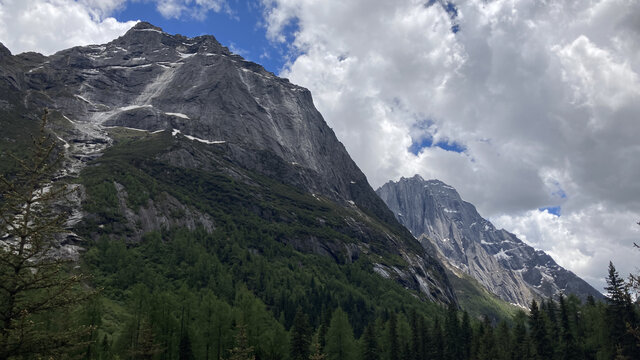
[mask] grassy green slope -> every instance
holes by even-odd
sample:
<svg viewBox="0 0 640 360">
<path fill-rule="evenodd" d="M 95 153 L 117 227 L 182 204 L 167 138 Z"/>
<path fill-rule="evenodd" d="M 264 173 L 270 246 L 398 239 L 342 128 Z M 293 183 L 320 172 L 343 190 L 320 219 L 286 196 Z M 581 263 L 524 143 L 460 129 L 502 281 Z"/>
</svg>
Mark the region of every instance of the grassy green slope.
<svg viewBox="0 0 640 360">
<path fill-rule="evenodd" d="M 499 320 L 503 319 L 508 320 L 512 319 L 517 312 L 522 309 L 499 298 L 484 288 L 477 280 L 466 274 L 461 273 L 458 275 L 447 270 L 447 274 L 454 288 L 461 307 L 470 313 L 470 315 L 477 318 L 483 316 L 487 316 L 491 319 Z"/>
</svg>

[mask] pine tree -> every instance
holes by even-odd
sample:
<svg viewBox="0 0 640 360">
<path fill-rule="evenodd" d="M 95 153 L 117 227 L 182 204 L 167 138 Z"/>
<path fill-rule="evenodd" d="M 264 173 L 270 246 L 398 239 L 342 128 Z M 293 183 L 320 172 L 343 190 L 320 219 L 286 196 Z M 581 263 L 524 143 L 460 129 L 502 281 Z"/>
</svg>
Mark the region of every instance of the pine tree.
<svg viewBox="0 0 640 360">
<path fill-rule="evenodd" d="M 309 360 L 324 360 L 328 357 L 323 353 L 322 352 L 319 342 L 315 342 L 312 344 L 313 352 L 309 357 Z"/>
<path fill-rule="evenodd" d="M 366 360 L 378 360 L 379 358 L 378 348 L 375 331 L 375 326 L 373 323 L 369 323 L 365 329 L 362 338 L 362 342 L 361 359 Z"/>
<path fill-rule="evenodd" d="M 461 353 L 460 338 L 459 322 L 458 318 L 457 309 L 455 305 L 449 304 L 447 312 L 447 316 L 445 320 L 445 338 L 444 336 L 445 346 L 444 351 L 445 359 L 450 360 L 456 360 L 461 359 L 462 355 Z"/>
<path fill-rule="evenodd" d="M 430 359 L 437 360 L 443 360 L 443 335 L 441 326 L 439 318 L 436 317 L 434 321 L 431 333 L 430 349 L 428 351 Z"/>
<path fill-rule="evenodd" d="M 255 360 L 254 352 L 254 348 L 248 345 L 248 341 L 246 331 L 246 326 L 239 324 L 237 326 L 237 332 L 235 340 L 235 345 L 230 351 L 230 356 L 228 360 Z"/>
<path fill-rule="evenodd" d="M 541 310 L 544 314 L 547 325 L 547 330 L 552 348 L 557 349 L 558 347 L 560 333 L 558 321 L 557 316 L 557 312 L 558 312 L 555 301 L 550 297 L 547 301 L 543 301 L 541 305 Z"/>
<path fill-rule="evenodd" d="M 68 214 L 60 211 L 56 207 L 73 192 L 61 182 L 53 182 L 63 154 L 56 155 L 56 146 L 46 131 L 47 115 L 46 110 L 42 118 L 39 134 L 34 139 L 29 155 L 24 159 L 10 155 L 17 165 L 18 171 L 14 176 L 0 175 L 0 296 L 0 359 L 15 356 L 32 357 L 56 353 L 67 347 L 79 345 L 79 337 L 88 330 L 75 327 L 55 328 L 42 326 L 50 313 L 60 314 L 88 298 L 89 294 L 78 289 L 78 285 L 84 280 L 82 275 L 72 273 L 69 268 L 69 261 L 55 255 L 56 235 L 63 233 Z"/>
<path fill-rule="evenodd" d="M 560 319 L 559 323 L 560 327 L 559 332 L 560 330 L 559 348 L 558 350 L 559 354 L 558 358 L 561 360 L 576 360 L 581 358 L 579 349 L 576 343 L 570 323 L 569 318 L 569 311 L 564 297 L 561 293 L 559 297 Z"/>
<path fill-rule="evenodd" d="M 331 320 L 327 333 L 325 351 L 329 360 L 346 360 L 355 358 L 355 346 L 353 332 L 346 313 L 342 309 L 338 308 L 333 314 Z"/>
<path fill-rule="evenodd" d="M 100 348 L 101 354 L 100 358 L 103 359 L 110 359 L 111 357 L 111 344 L 106 334 L 104 334 L 101 344 Z"/>
<path fill-rule="evenodd" d="M 496 342 L 496 347 L 497 359 L 502 360 L 510 360 L 512 353 L 512 348 L 511 350 L 512 343 L 510 330 L 507 323 L 504 320 L 499 323 L 497 327 L 495 336 Z"/>
<path fill-rule="evenodd" d="M 527 331 L 525 323 L 526 321 L 526 315 L 523 311 L 519 311 L 514 318 L 515 324 L 513 331 L 513 339 L 512 354 L 511 358 L 514 360 L 522 360 L 529 359 L 530 348 L 529 344 L 529 340 L 527 335 Z"/>
<path fill-rule="evenodd" d="M 325 308 L 321 311 L 321 321 L 318 333 L 318 343 L 321 349 L 323 349 L 326 344 L 326 335 L 329 325 L 331 317 L 331 315 L 329 311 Z"/>
<path fill-rule="evenodd" d="M 164 350 L 160 345 L 156 343 L 155 338 L 151 324 L 145 319 L 141 319 L 137 326 L 134 336 L 132 347 L 127 352 L 130 357 L 134 359 L 153 359 L 154 356 L 160 353 Z"/>
<path fill-rule="evenodd" d="M 552 350 L 546 324 L 542 312 L 539 310 L 537 302 L 533 299 L 530 309 L 530 314 L 529 319 L 531 331 L 531 338 L 533 346 L 535 360 L 536 359 L 544 360 L 552 358 Z"/>
<path fill-rule="evenodd" d="M 413 360 L 417 360 L 422 359 L 424 355 L 423 322 L 422 316 L 419 316 L 414 309 L 411 313 L 411 350 L 409 354 L 409 359 Z"/>
<path fill-rule="evenodd" d="M 636 306 L 637 304 L 637 299 L 640 299 L 640 274 L 630 274 L 629 279 L 629 286 L 634 293 L 634 297 L 636 300 Z M 637 323 L 633 324 L 629 324 L 628 329 L 630 333 L 636 340 L 636 346 L 640 352 L 640 324 L 638 323 L 638 319 L 635 319 Z M 634 242 L 634 249 L 640 249 L 640 245 Z M 636 224 L 640 225 L 640 221 Z"/>
<path fill-rule="evenodd" d="M 292 326 L 291 331 L 290 354 L 290 358 L 293 360 L 307 360 L 309 356 L 311 340 L 311 330 L 307 316 L 300 307 L 299 307 L 295 315 Z"/>
<path fill-rule="evenodd" d="M 606 315 L 609 328 L 610 340 L 610 345 L 616 353 L 623 357 L 630 357 L 638 352 L 635 339 L 629 329 L 632 329 L 636 324 L 636 315 L 634 311 L 631 299 L 627 286 L 624 281 L 619 275 L 612 262 L 610 262 L 608 270 L 607 285 L 604 289 L 607 291 L 609 304 Z"/>
<path fill-rule="evenodd" d="M 469 314 L 464 310 L 460 331 L 460 335 L 461 359 L 471 359 L 471 345 L 472 341 L 473 333 L 471 326 Z"/>
<path fill-rule="evenodd" d="M 399 355 L 401 351 L 398 337 L 397 320 L 397 315 L 391 311 L 389 318 L 387 326 L 386 342 L 388 346 L 386 356 L 387 359 L 396 359 Z"/>
<path fill-rule="evenodd" d="M 477 336 L 478 340 L 477 360 L 494 360 L 497 358 L 497 354 L 493 329 L 492 325 L 488 317 L 484 316 L 483 322 L 479 325 Z"/>
<path fill-rule="evenodd" d="M 178 360 L 193 360 L 195 359 L 192 348 L 191 341 L 189 336 L 188 331 L 183 331 L 182 335 L 180 339 L 178 350 Z"/>
</svg>

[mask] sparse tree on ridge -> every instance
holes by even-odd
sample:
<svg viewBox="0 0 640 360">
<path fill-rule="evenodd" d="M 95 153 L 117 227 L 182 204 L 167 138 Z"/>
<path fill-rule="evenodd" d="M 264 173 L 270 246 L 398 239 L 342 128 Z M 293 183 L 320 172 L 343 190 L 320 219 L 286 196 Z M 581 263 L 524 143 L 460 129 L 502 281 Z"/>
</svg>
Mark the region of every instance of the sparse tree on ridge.
<svg viewBox="0 0 640 360">
<path fill-rule="evenodd" d="M 61 316 L 65 310 L 87 298 L 88 294 L 77 289 L 84 277 L 69 272 L 68 261 L 53 254 L 56 244 L 55 236 L 63 232 L 68 215 L 57 210 L 56 205 L 65 200 L 71 192 L 64 184 L 53 183 L 62 155 L 56 155 L 56 145 L 46 131 L 47 113 L 45 109 L 38 135 L 33 138 L 33 144 L 24 158 L 9 154 L 18 167 L 17 173 L 12 176 L 0 175 L 0 322 L 2 326 L 0 333 L 0 358 L 4 359 L 17 356 L 29 357 L 55 354 L 72 345 L 76 345 L 81 329 L 66 327 L 64 320 L 57 323 L 60 327 L 44 326 L 45 321 L 50 323 L 53 315 Z"/>
</svg>

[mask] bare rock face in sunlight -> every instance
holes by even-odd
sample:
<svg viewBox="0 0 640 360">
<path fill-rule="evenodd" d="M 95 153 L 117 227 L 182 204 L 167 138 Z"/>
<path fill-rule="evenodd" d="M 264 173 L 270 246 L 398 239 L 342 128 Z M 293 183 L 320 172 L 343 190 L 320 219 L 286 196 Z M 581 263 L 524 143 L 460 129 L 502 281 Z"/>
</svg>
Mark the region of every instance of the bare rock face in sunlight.
<svg viewBox="0 0 640 360">
<path fill-rule="evenodd" d="M 495 228 L 493 224 L 480 216 L 473 205 L 463 200 L 454 188 L 438 180 L 425 180 L 417 175 L 412 178 L 403 178 L 397 182 L 389 182 L 377 190 L 378 194 L 395 214 L 397 219 L 404 225 L 427 247 L 435 246 L 440 257 L 455 272 L 461 272 L 471 275 L 490 291 L 504 300 L 523 306 L 528 306 L 533 299 L 547 298 L 562 293 L 566 295 L 574 294 L 583 299 L 590 295 L 602 299 L 602 294 L 571 272 L 561 267 L 548 255 L 527 245 L 514 235 L 504 230 Z"/>
<path fill-rule="evenodd" d="M 141 22 L 120 37 L 106 44 L 75 47 L 46 57 L 32 52 L 13 56 L 5 47 L 0 47 L 0 80 L 11 96 L 2 100 L 10 104 L 21 104 L 32 112 L 47 106 L 58 118 L 51 127 L 67 154 L 61 177 L 77 177 L 102 157 L 118 141 L 111 135 L 117 129 L 147 136 L 164 134 L 166 141 L 176 143 L 169 152 L 154 154 L 156 160 L 178 168 L 206 170 L 212 166 L 238 181 L 248 181 L 248 174 L 258 174 L 295 188 L 318 199 L 358 215 L 362 220 L 344 217 L 345 231 L 361 239 L 359 244 L 323 244 L 314 239 L 287 239 L 292 245 L 304 251 L 327 253 L 345 252 L 348 259 L 357 259 L 360 253 L 373 251 L 368 241 L 378 241 L 385 248 L 391 250 L 408 264 L 404 269 L 389 270 L 402 285 L 421 292 L 431 299 L 447 303 L 456 301 L 443 267 L 437 259 L 422 248 L 396 220 L 370 186 L 365 177 L 314 106 L 310 92 L 270 73 L 261 66 L 232 53 L 209 35 L 192 38 L 169 34 L 148 23 Z M 129 222 L 117 225 L 136 242 L 144 232 L 173 226 L 215 228 L 215 223 L 209 216 L 167 195 L 134 208 L 128 207 L 126 194 L 131 195 L 130 190 L 117 183 L 120 210 Z M 79 198 L 74 209 L 74 225 L 89 214 L 81 210 L 83 199 Z M 189 220 L 172 221 L 170 213 L 188 214 Z M 382 231 L 364 223 L 366 218 L 388 229 Z"/>
</svg>

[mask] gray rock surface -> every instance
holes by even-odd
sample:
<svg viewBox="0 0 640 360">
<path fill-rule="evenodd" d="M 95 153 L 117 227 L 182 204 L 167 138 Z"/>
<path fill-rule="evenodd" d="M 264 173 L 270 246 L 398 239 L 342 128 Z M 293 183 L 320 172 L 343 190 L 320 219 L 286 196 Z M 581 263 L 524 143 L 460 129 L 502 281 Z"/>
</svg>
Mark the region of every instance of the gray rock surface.
<svg viewBox="0 0 640 360">
<path fill-rule="evenodd" d="M 398 220 L 404 225 L 426 246 L 435 246 L 442 259 L 450 265 L 454 271 L 461 271 L 472 276 L 490 291 L 506 301 L 523 306 L 528 306 L 532 300 L 554 296 L 561 292 L 565 294 L 574 294 L 583 299 L 590 295 L 597 299 L 603 297 L 600 293 L 579 277 L 558 265 L 549 255 L 524 243 L 513 234 L 501 229 L 496 229 L 493 224 L 480 216 L 473 205 L 462 200 L 455 189 L 438 180 L 424 180 L 417 174 L 412 178 L 403 178 L 397 182 L 389 182 L 381 187 L 376 192 L 394 213 Z"/>
<path fill-rule="evenodd" d="M 0 96 L 8 105 L 20 103 L 35 113 L 45 106 L 62 115 L 63 123 L 52 128 L 68 153 L 65 168 L 60 178 L 77 176 L 87 164 L 99 157 L 113 142 L 108 131 L 109 127 L 126 127 L 148 132 L 165 131 L 180 139 L 219 148 L 233 165 L 265 175 L 314 195 L 318 195 L 377 219 L 394 230 L 393 236 L 387 234 L 400 255 L 416 270 L 399 269 L 397 276 L 404 285 L 423 292 L 432 299 L 444 302 L 456 302 L 455 297 L 440 262 L 420 247 L 398 223 L 370 186 L 367 180 L 315 108 L 309 91 L 277 77 L 260 66 L 232 53 L 212 36 L 186 37 L 168 34 L 151 24 L 140 22 L 123 36 L 106 44 L 74 47 L 47 57 L 32 53 L 13 55 L 0 46 L 0 85 L 10 90 Z M 123 208 L 129 219 L 140 225 L 140 233 L 172 224 L 162 212 L 179 210 L 183 205 L 167 198 L 161 203 L 150 203 L 134 211 Z M 163 156 L 172 164 L 188 168 L 200 167 L 204 162 L 190 150 L 182 148 Z M 192 213 L 199 221 L 179 225 L 188 227 L 210 223 L 205 214 Z M 364 243 L 358 248 L 346 247 L 350 257 L 357 257 L 359 251 L 367 249 Z M 317 249 L 328 248 L 325 244 L 310 244 Z M 119 189 L 122 204 L 127 189 Z"/>
<path fill-rule="evenodd" d="M 366 179 L 315 108 L 309 91 L 277 77 L 260 66 L 231 53 L 211 36 L 188 38 L 177 35 L 170 35 L 147 23 L 139 23 L 123 36 L 107 44 L 72 48 L 62 51 L 31 65 L 25 73 L 25 85 L 32 90 L 43 90 L 53 101 L 53 107 L 69 118 L 83 134 L 76 141 L 108 141 L 100 128 L 111 126 L 121 126 L 151 131 L 178 129 L 181 134 L 211 142 L 225 142 L 236 149 L 235 160 L 250 168 L 265 171 L 252 153 L 267 150 L 289 163 L 308 170 L 292 181 L 311 192 L 325 195 L 343 203 L 354 198 L 352 189 L 354 184 L 368 186 Z"/>
</svg>

